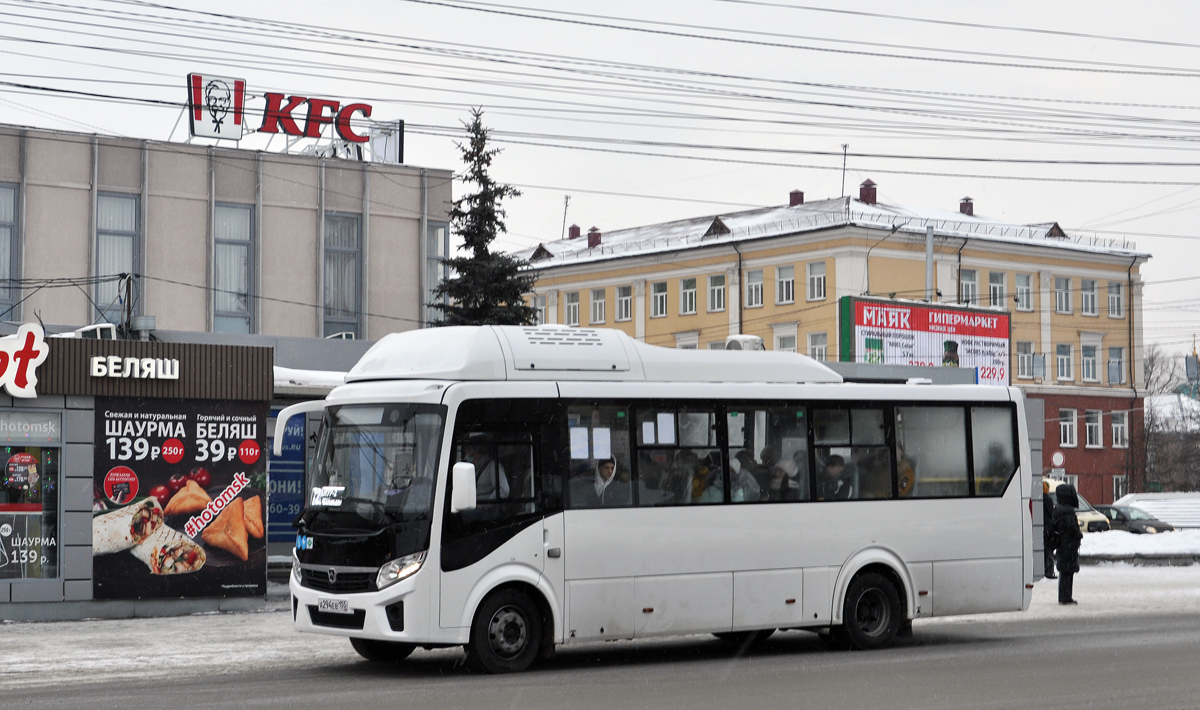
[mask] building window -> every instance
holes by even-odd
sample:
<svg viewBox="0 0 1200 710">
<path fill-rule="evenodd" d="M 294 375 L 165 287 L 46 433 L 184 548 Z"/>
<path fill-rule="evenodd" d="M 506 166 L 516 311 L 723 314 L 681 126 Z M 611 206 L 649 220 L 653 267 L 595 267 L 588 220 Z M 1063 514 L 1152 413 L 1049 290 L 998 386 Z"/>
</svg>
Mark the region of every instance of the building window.
<svg viewBox="0 0 1200 710">
<path fill-rule="evenodd" d="M 253 206 L 217 204 L 215 209 L 214 234 L 214 279 L 213 310 L 214 314 L 213 331 L 220 333 L 238 333 L 247 334 L 253 332 L 252 322 L 255 273 L 253 214 Z"/>
<path fill-rule="evenodd" d="M 1070 314 L 1072 310 L 1071 279 L 1064 277 L 1055 277 L 1055 309 L 1057 313 Z"/>
<path fill-rule="evenodd" d="M 605 289 L 593 289 L 591 292 L 591 313 L 590 324 L 603 324 L 606 320 L 606 294 Z"/>
<path fill-rule="evenodd" d="M 707 349 L 712 350 L 725 350 L 725 345 L 724 341 L 713 341 L 708 343 Z"/>
<path fill-rule="evenodd" d="M 632 320 L 632 286 L 619 286 L 617 289 L 617 307 L 616 320 L 620 322 Z"/>
<path fill-rule="evenodd" d="M 775 350 L 783 352 L 796 352 L 796 345 L 797 335 L 776 335 Z"/>
<path fill-rule="evenodd" d="M 1034 369 L 1033 362 L 1034 358 L 1033 341 L 1017 341 L 1017 371 L 1019 379 L 1032 379 L 1034 376 Z"/>
<path fill-rule="evenodd" d="M 62 417 L 59 413 L 19 412 L 0 412 L 0 445 L 8 458 L 0 493 L 0 529 L 4 530 L 0 543 L 0 583 L 8 584 L 12 580 L 60 578 L 60 551 L 63 538 L 59 524 L 60 493 L 66 490 L 61 479 L 62 439 Z M 132 493 L 130 483 L 118 483 L 113 488 L 111 500 L 122 497 L 121 488 Z M 37 442 L 28 434 L 37 431 Z"/>
<path fill-rule="evenodd" d="M 1099 381 L 1097 352 L 1098 347 L 1084 344 L 1081 348 L 1081 371 L 1083 381 L 1095 382 Z"/>
<path fill-rule="evenodd" d="M 786 304 L 794 302 L 794 266 L 782 266 L 776 268 L 776 304 Z"/>
<path fill-rule="evenodd" d="M 1057 379 L 1070 381 L 1074 380 L 1073 367 L 1073 346 L 1069 344 L 1058 344 L 1056 348 L 1056 363 Z"/>
<path fill-rule="evenodd" d="M 96 273 L 101 280 L 96 287 L 97 318 L 110 323 L 120 323 L 126 295 L 124 284 L 114 277 L 120 273 L 132 274 L 140 269 L 140 241 L 139 197 L 130 195 L 99 194 L 97 201 L 96 229 L 97 237 Z"/>
<path fill-rule="evenodd" d="M 1081 311 L 1083 315 L 1092 316 L 1098 316 L 1098 306 L 1097 283 L 1095 280 L 1083 279 L 1081 282 Z"/>
<path fill-rule="evenodd" d="M 746 287 L 745 306 L 748 308 L 763 307 L 763 270 L 753 270 L 746 273 Z"/>
<path fill-rule="evenodd" d="M 696 291 L 696 278 L 680 279 L 680 315 L 687 315 L 694 314 L 697 312 Z"/>
<path fill-rule="evenodd" d="M 723 275 L 714 275 L 708 277 L 708 297 L 707 308 L 708 312 L 724 311 L 726 307 L 725 301 L 726 291 L 726 277 Z"/>
<path fill-rule="evenodd" d="M 565 305 L 564 324 L 570 326 L 576 326 L 580 325 L 580 313 L 579 292 L 569 292 L 565 294 Z"/>
<path fill-rule="evenodd" d="M 543 295 L 532 297 L 532 306 L 535 310 L 534 325 L 542 325 L 546 323 L 547 309 L 547 297 Z"/>
<path fill-rule="evenodd" d="M 1099 448 L 1103 447 L 1102 431 L 1101 425 L 1102 421 L 1102 412 L 1097 410 L 1087 410 L 1085 413 L 1085 446 L 1088 448 Z"/>
<path fill-rule="evenodd" d="M 1116 347 L 1108 348 L 1108 382 L 1111 384 L 1125 384 L 1124 348 Z"/>
<path fill-rule="evenodd" d="M 989 272 L 989 306 L 996 308 L 1006 308 L 1006 272 Z"/>
<path fill-rule="evenodd" d="M 825 261 L 808 263 L 807 268 L 807 301 L 813 301 L 825 300 L 826 296 L 826 265 Z"/>
<path fill-rule="evenodd" d="M 812 333 L 807 336 L 808 346 L 808 355 L 812 358 L 819 361 L 823 361 L 827 360 L 827 352 L 828 342 L 827 333 L 822 332 L 820 333 Z"/>
<path fill-rule="evenodd" d="M 972 269 L 962 269 L 960 272 L 960 302 L 968 305 L 975 306 L 979 305 L 979 291 L 978 276 L 976 271 Z"/>
<path fill-rule="evenodd" d="M 436 302 L 448 304 L 448 295 L 435 298 L 434 292 L 443 280 L 449 276 L 449 267 L 443 262 L 450 255 L 450 235 L 447 223 L 429 222 L 427 227 L 426 242 L 425 283 L 426 325 L 440 321 L 445 314 L 429 305 Z"/>
<path fill-rule="evenodd" d="M 1110 414 L 1111 422 L 1111 428 L 1112 444 L 1113 448 L 1118 448 L 1123 449 L 1129 447 L 1128 413 L 1124 412 L 1113 412 Z"/>
<path fill-rule="evenodd" d="M 1018 311 L 1032 311 L 1032 274 L 1016 274 L 1016 303 Z"/>
<path fill-rule="evenodd" d="M 651 317 L 666 317 L 668 308 L 668 286 L 666 282 L 654 282 L 651 287 Z"/>
<path fill-rule="evenodd" d="M 1125 475 L 1115 475 L 1112 479 L 1113 502 L 1115 503 L 1128 494 L 1128 477 Z"/>
<path fill-rule="evenodd" d="M 19 278 L 16 268 L 17 238 L 17 186 L 0 184 L 0 279 L 15 279 Z M 14 291 L 6 284 L 0 281 L 0 306 L 4 306 L 0 316 L 0 320 L 15 320 L 11 310 L 15 298 Z"/>
<path fill-rule="evenodd" d="M 689 349 L 693 350 L 698 349 L 699 343 L 699 331 L 688 331 L 690 332 L 679 333 L 675 334 L 676 346 L 677 349 Z"/>
<path fill-rule="evenodd" d="M 1108 293 L 1108 316 L 1114 318 L 1124 318 L 1124 311 L 1123 284 L 1119 282 L 1109 282 L 1107 287 Z"/>
<path fill-rule="evenodd" d="M 1075 409 L 1059 409 L 1059 418 L 1060 446 L 1067 447 L 1077 447 L 1076 430 L 1076 423 L 1077 413 Z"/>
<path fill-rule="evenodd" d="M 339 333 L 351 333 L 356 338 L 362 337 L 361 326 L 361 219 L 359 215 L 326 213 L 325 221 L 324 326 L 323 336 L 327 337 Z"/>
</svg>

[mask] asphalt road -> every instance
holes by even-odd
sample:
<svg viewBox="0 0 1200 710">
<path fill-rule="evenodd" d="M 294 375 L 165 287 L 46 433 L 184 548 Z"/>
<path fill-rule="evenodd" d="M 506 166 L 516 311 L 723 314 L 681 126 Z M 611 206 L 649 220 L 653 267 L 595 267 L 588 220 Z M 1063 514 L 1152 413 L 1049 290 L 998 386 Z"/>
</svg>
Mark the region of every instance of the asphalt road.
<svg viewBox="0 0 1200 710">
<path fill-rule="evenodd" d="M 461 653 L 455 650 L 419 651 L 399 667 L 378 666 L 340 652 L 349 646 L 343 639 L 306 636 L 295 638 L 295 643 L 338 647 L 338 654 L 306 662 L 302 655 L 281 666 L 243 672 L 227 669 L 198 676 L 181 667 L 178 674 L 147 657 L 145 675 L 104 681 L 104 673 L 80 675 L 80 680 L 36 687 L 9 687 L 0 692 L 0 708 L 120 708 L 124 710 L 175 708 L 333 708 L 466 708 L 472 710 L 499 708 L 734 708 L 742 710 L 757 708 L 1094 708 L 1099 707 L 1200 708 L 1200 613 L 1177 611 L 1169 615 L 1027 618 L 1012 615 L 918 622 L 913 637 L 890 649 L 871 652 L 828 652 L 814 634 L 803 632 L 779 633 L 749 653 L 738 657 L 709 637 L 614 643 L 567 649 L 523 674 L 502 677 L 470 675 L 461 665 Z"/>
</svg>

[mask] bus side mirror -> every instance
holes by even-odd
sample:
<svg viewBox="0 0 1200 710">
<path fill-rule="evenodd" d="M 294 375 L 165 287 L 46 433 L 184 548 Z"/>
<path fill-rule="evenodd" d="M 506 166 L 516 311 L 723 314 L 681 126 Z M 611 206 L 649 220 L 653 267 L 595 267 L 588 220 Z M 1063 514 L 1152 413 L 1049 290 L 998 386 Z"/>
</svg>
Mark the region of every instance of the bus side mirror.
<svg viewBox="0 0 1200 710">
<path fill-rule="evenodd" d="M 452 473 L 452 490 L 451 513 L 474 510 L 476 506 L 476 475 L 474 463 L 460 462 L 453 465 Z"/>
</svg>

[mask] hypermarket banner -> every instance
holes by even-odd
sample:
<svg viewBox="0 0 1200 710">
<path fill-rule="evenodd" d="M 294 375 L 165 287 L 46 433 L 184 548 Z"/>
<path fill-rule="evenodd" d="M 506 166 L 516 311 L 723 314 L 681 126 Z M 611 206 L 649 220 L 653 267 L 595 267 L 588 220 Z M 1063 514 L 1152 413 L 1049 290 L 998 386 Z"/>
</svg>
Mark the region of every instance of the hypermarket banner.
<svg viewBox="0 0 1200 710">
<path fill-rule="evenodd" d="M 96 599 L 265 596 L 266 589 L 266 404 L 252 402 L 139 398 L 96 398 L 93 522 L 93 594 Z"/>
<path fill-rule="evenodd" d="M 877 364 L 972 368 L 979 384 L 1006 385 L 1010 382 L 1010 322 L 1008 312 L 974 308 L 935 306 L 914 302 L 848 297 L 840 298 L 840 356 L 843 361 Z"/>
</svg>

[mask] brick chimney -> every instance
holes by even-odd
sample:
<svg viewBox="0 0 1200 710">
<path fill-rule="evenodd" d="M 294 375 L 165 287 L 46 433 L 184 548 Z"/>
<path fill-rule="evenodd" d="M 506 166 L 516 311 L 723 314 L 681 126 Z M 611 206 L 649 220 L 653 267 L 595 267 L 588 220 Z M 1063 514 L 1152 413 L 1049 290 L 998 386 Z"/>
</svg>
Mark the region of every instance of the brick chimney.
<svg viewBox="0 0 1200 710">
<path fill-rule="evenodd" d="M 970 216 L 973 216 L 973 202 L 972 198 L 968 196 L 961 199 L 959 205 L 960 213 Z"/>
<path fill-rule="evenodd" d="M 589 229 L 588 235 L 588 248 L 593 248 L 600 245 L 602 236 L 601 231 L 596 227 L 594 226 Z"/>
<path fill-rule="evenodd" d="M 864 203 L 869 204 L 875 204 L 877 200 L 876 195 L 876 184 L 868 178 L 860 186 L 860 195 L 859 200 Z"/>
<path fill-rule="evenodd" d="M 568 234 L 570 239 L 576 239 L 580 238 L 581 234 L 581 228 L 577 225 L 573 224 L 569 227 Z"/>
<path fill-rule="evenodd" d="M 796 206 L 804 204 L 804 192 L 799 190 L 794 190 L 789 193 L 789 206 Z"/>
</svg>

